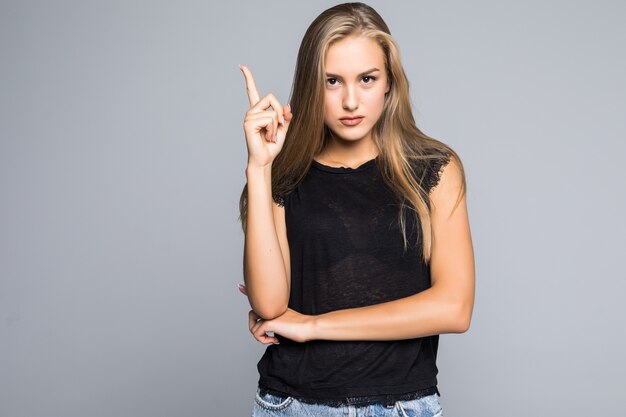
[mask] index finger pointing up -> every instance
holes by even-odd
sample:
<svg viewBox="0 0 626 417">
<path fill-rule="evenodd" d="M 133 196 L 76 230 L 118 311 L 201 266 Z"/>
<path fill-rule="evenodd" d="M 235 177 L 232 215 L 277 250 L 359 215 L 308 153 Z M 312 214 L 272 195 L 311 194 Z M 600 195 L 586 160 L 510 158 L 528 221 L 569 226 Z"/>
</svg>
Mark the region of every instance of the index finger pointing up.
<svg viewBox="0 0 626 417">
<path fill-rule="evenodd" d="M 255 105 L 260 99 L 259 94 L 256 87 L 254 79 L 249 69 L 245 66 L 240 64 L 239 66 L 244 75 L 246 82 L 247 91 L 250 104 L 251 107 Z"/>
</svg>

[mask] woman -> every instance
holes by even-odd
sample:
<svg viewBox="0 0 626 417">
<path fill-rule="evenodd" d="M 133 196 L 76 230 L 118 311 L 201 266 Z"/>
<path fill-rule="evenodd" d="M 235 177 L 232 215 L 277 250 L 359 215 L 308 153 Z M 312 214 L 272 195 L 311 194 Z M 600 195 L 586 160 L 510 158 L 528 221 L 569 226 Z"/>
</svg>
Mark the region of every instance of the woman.
<svg viewBox="0 0 626 417">
<path fill-rule="evenodd" d="M 244 286 L 239 289 L 250 301 L 249 327 L 256 340 L 269 345 L 257 366 L 260 375 L 252 416 L 320 416 L 442 416 L 442 407 L 438 400 L 436 355 L 440 333 L 464 333 L 470 324 L 474 298 L 474 261 L 465 196 L 465 175 L 459 156 L 447 145 L 420 132 L 412 115 L 408 83 L 401 64 L 398 49 L 385 22 L 374 9 L 362 3 L 344 3 L 326 10 L 315 19 L 306 32 L 300 46 L 289 105 L 283 106 L 272 93 L 260 98 L 250 69 L 241 65 L 251 106 L 243 122 L 248 151 L 247 180 L 240 201 L 240 217 L 245 235 L 244 256 Z"/>
</svg>

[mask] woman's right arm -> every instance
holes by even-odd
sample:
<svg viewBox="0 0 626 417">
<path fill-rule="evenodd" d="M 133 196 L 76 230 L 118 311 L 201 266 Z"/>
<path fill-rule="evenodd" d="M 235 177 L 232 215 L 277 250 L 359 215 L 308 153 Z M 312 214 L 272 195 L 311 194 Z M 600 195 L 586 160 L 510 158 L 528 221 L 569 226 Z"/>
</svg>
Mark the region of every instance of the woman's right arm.
<svg viewBox="0 0 626 417">
<path fill-rule="evenodd" d="M 265 167 L 247 166 L 246 173 L 248 182 L 247 213 L 247 223 L 244 246 L 244 279 L 250 304 L 253 310 L 263 319 L 270 320 L 283 314 L 288 307 L 290 288 L 290 269 L 289 250 L 287 241 L 284 212 L 284 207 L 280 207 L 272 201 L 271 174 L 271 164 Z"/>
<path fill-rule="evenodd" d="M 292 116 L 289 103 L 284 108 L 272 93 L 260 98 L 253 76 L 247 66 L 240 66 L 246 80 L 246 86 L 251 107 L 246 113 L 244 125 L 248 150 L 248 162 L 246 170 L 247 182 L 247 202 L 244 250 L 244 280 L 250 304 L 254 312 L 263 319 L 270 320 L 283 314 L 288 308 L 290 289 L 290 277 L 289 254 L 285 225 L 284 208 L 273 203 L 271 170 L 273 161 L 282 148 Z"/>
</svg>

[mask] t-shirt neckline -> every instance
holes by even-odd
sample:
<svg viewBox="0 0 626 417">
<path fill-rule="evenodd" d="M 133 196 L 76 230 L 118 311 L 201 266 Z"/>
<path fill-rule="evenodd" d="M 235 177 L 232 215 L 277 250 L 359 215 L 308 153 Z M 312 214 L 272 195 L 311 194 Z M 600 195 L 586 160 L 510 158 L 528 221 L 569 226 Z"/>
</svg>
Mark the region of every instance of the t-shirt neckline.
<svg viewBox="0 0 626 417">
<path fill-rule="evenodd" d="M 354 168 L 348 167 L 334 167 L 323 164 L 314 159 L 312 161 L 312 166 L 320 170 L 328 172 L 337 173 L 353 173 L 360 172 L 366 170 L 375 165 L 379 157 L 379 154 L 374 158 L 364 162 L 360 165 Z"/>
</svg>

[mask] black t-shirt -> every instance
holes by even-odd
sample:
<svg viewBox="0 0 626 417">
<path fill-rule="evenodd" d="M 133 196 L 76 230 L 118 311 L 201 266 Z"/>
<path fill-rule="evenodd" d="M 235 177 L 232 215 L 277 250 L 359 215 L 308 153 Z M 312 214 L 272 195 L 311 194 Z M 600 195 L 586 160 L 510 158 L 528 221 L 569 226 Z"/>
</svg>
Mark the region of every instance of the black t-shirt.
<svg viewBox="0 0 626 417">
<path fill-rule="evenodd" d="M 421 245 L 415 243 L 421 228 L 408 210 L 406 220 L 408 246 L 406 252 L 398 219 L 399 201 L 382 179 L 377 156 L 355 168 L 326 166 L 314 160 L 304 179 L 293 191 L 284 195 L 274 195 L 274 200 L 285 207 L 286 224 L 291 266 L 291 287 L 289 308 L 306 315 L 317 315 L 336 310 L 372 305 L 402 298 L 421 292 L 431 286 L 429 266 L 422 260 Z M 304 402 L 334 405 L 385 403 L 392 404 L 396 401 L 417 398 L 434 393 L 438 393 L 436 359 L 439 335 L 394 341 L 348 341 L 316 340 L 300 343 L 276 334 L 281 344 L 269 345 L 257 365 L 260 377 L 258 385 L 263 391 L 296 398 Z M 450 160 L 445 153 L 441 159 L 415 165 L 416 179 L 429 190 L 438 182 L 442 167 Z"/>
</svg>

